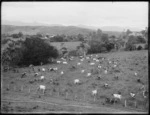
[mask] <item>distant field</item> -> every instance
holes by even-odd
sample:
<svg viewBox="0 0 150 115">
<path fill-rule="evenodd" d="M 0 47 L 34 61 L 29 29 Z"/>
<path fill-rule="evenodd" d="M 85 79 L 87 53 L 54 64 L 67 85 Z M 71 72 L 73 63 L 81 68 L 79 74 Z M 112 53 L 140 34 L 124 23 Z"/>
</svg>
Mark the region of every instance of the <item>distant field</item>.
<svg viewBox="0 0 150 115">
<path fill-rule="evenodd" d="M 127 52 L 129 51 L 106 53 L 98 54 L 98 56 L 106 57 L 108 59 L 117 61 L 117 66 L 114 70 L 111 63 L 109 65 L 107 59 L 100 64 L 102 67 L 97 74 L 95 71 L 99 62 L 95 62 L 97 64 L 93 66 L 89 66 L 88 60 L 84 60 L 80 66 L 77 66 L 77 62 L 80 62 L 80 59 L 76 57 L 73 61 L 68 61 L 68 65 L 60 64 L 49 64 L 41 66 L 35 66 L 35 71 L 39 73 L 40 75 L 34 78 L 34 73 L 29 67 L 23 68 L 18 68 L 19 73 L 11 71 L 5 72 L 1 71 L 1 80 L 2 84 L 1 85 L 2 89 L 1 96 L 1 111 L 6 113 L 7 112 L 29 112 L 46 111 L 53 112 L 57 111 L 80 112 L 90 112 L 94 113 L 109 112 L 148 112 L 148 108 L 146 104 L 150 103 L 149 102 L 149 98 L 143 98 L 142 94 L 139 90 L 143 84 L 136 82 L 139 77 L 146 87 L 148 91 L 148 50 L 142 50 L 140 51 L 135 51 Z M 117 93 L 119 90 L 124 98 L 116 104 L 109 104 L 105 102 L 105 97 L 112 97 L 111 94 L 113 93 Z M 134 105 L 134 100 L 131 100 L 129 95 L 130 91 L 136 93 L 137 109 Z M 37 91 L 39 85 L 46 85 L 46 90 L 44 96 L 41 91 Z M 98 93 L 94 102 L 94 98 L 92 95 L 92 90 L 98 89 Z M 47 70 L 52 67 L 58 67 L 58 72 L 51 72 Z M 79 85 L 74 85 L 74 79 L 79 79 L 82 83 Z M 39 72 L 38 69 L 39 67 L 41 70 L 42 67 L 46 68 L 46 72 Z M 45 81 L 38 81 L 41 75 L 45 76 Z M 21 78 L 21 73 L 27 72 L 27 77 Z M 108 83 L 110 87 L 108 89 L 103 87 L 104 83 Z M 108 69 L 108 74 L 104 74 L 104 69 L 106 66 Z M 125 98 L 128 102 L 126 107 L 124 107 L 124 102 Z M 87 72 L 92 72 L 92 76 L 87 77 Z M 115 81 L 114 76 L 118 75 L 119 79 Z M 97 77 L 99 73 L 102 79 L 98 80 Z M 85 69 L 85 73 L 81 73 L 81 69 Z M 60 71 L 64 71 L 64 75 L 60 75 Z M 71 69 L 73 64 L 77 68 Z M 138 74 L 136 77 L 134 74 L 136 71 Z M 53 79 L 54 83 L 50 82 L 50 79 Z M 89 59 L 89 61 L 94 62 L 92 59 Z M 87 106 L 88 107 L 80 107 L 77 106 Z M 93 57 L 96 57 L 94 53 Z M 18 101 L 20 102 L 15 102 L 15 100 Z M 74 107 L 73 105 L 78 105 Z M 23 87 L 23 90 L 20 88 Z"/>
<path fill-rule="evenodd" d="M 76 47 L 80 45 L 81 42 L 62 42 L 65 44 L 62 46 L 68 48 L 68 50 L 76 50 Z M 52 42 L 50 43 L 53 47 L 54 45 L 59 51 L 62 47 L 61 46 L 61 42 Z"/>
</svg>

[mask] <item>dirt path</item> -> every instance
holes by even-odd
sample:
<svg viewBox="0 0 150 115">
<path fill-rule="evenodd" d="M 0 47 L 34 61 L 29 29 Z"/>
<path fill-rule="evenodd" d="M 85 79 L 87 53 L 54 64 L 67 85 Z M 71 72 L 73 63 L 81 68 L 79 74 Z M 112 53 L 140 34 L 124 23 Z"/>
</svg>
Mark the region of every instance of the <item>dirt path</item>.
<svg viewBox="0 0 150 115">
<path fill-rule="evenodd" d="M 120 113 L 145 113 L 147 112 L 142 112 L 132 111 L 132 112 L 115 109 L 110 108 L 106 107 L 102 107 L 90 106 L 91 105 L 87 106 L 79 105 L 75 104 L 77 105 L 70 104 L 64 105 L 66 104 L 48 102 L 35 100 L 36 101 L 29 100 L 31 101 L 25 101 L 15 100 L 9 99 L 11 100 L 6 99 L 8 100 L 0 100 L 3 102 L 7 101 L 8 102 L 23 103 L 39 103 L 53 105 L 58 105 L 70 107 L 78 108 L 82 109 L 81 108 L 83 109 L 81 110 L 88 109 L 90 110 L 87 112 L 102 113 L 106 113 L 104 112 L 113 113 L 111 112 Z M 70 113 L 67 111 L 60 111 L 62 112 L 58 111 L 59 113 L 64 112 L 62 113 L 66 112 L 64 113 Z M 45 113 L 50 112 L 52 111 L 48 111 Z M 53 112 L 55 113 L 56 112 L 57 114 L 57 111 Z"/>
</svg>

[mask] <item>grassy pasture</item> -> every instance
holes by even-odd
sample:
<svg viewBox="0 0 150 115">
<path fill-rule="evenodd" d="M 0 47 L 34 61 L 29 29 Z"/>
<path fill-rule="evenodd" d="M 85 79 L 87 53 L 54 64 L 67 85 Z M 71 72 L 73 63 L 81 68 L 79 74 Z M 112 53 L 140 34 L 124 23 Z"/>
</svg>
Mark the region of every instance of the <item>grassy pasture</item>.
<svg viewBox="0 0 150 115">
<path fill-rule="evenodd" d="M 77 62 L 81 61 L 76 56 L 73 61 L 69 61 L 67 65 L 61 64 L 49 64 L 41 66 L 35 66 L 35 71 L 38 72 L 38 69 L 43 67 L 47 69 L 51 67 L 58 67 L 58 72 L 48 72 L 50 71 L 43 72 L 39 72 L 41 74 L 35 78 L 33 72 L 29 67 L 23 68 L 18 68 L 19 73 L 14 73 L 13 71 L 3 72 L 1 69 L 1 75 L 2 89 L 1 96 L 2 100 L 14 100 L 16 99 L 22 101 L 38 101 L 43 101 L 51 103 L 60 103 L 56 106 L 50 104 L 47 108 L 44 104 L 38 104 L 38 109 L 33 109 L 33 107 L 37 105 L 33 103 L 28 105 L 24 103 L 17 103 L 13 102 L 11 103 L 2 102 L 1 111 L 6 112 L 21 112 L 19 111 L 25 112 L 29 112 L 34 111 L 32 112 L 43 111 L 58 111 L 81 112 L 102 112 L 134 111 L 142 111 L 146 112 L 149 110 L 146 106 L 146 102 L 148 102 L 148 98 L 144 99 L 142 95 L 138 89 L 143 85 L 137 82 L 138 77 L 145 85 L 148 90 L 148 50 L 141 50 L 143 51 L 122 52 L 118 52 L 106 53 L 98 54 L 98 56 L 106 57 L 108 59 L 118 61 L 117 67 L 114 70 L 109 63 L 108 65 L 108 61 L 106 60 L 101 63 L 102 67 L 98 73 L 103 77 L 99 80 L 95 77 L 99 75 L 94 73 L 89 77 L 86 76 L 88 72 L 91 72 L 91 69 L 96 70 L 96 66 L 98 65 L 98 61 L 94 66 L 89 66 L 88 60 L 84 60 L 80 66 L 77 66 Z M 105 103 L 105 97 L 112 97 L 111 94 L 114 93 L 118 93 L 119 90 L 123 96 L 123 100 L 114 105 L 108 104 Z M 73 107 L 64 107 L 65 104 L 75 104 L 79 105 L 83 104 L 97 107 L 101 107 L 101 109 L 89 109 Z M 129 99 L 130 97 L 129 92 L 137 93 L 136 99 L 138 107 L 135 109 L 134 101 Z M 42 91 L 38 91 L 37 89 L 39 85 L 46 85 L 46 90 L 43 96 Z M 92 95 L 92 90 L 97 89 L 99 90 L 94 102 L 94 98 Z M 43 81 L 35 81 L 35 79 L 39 79 L 41 75 L 44 75 L 46 79 Z M 78 85 L 74 85 L 74 79 L 79 79 L 82 83 Z M 21 73 L 27 72 L 27 77 L 21 78 Z M 109 84 L 110 88 L 106 89 L 103 87 L 104 83 Z M 124 99 L 131 100 L 127 102 L 127 107 L 124 107 Z M 108 74 L 104 74 L 104 69 L 106 66 L 108 69 Z M 118 75 L 119 79 L 115 81 L 114 76 Z M 81 69 L 85 69 L 85 73 L 81 73 Z M 65 71 L 63 75 L 59 75 L 61 71 Z M 134 72 L 138 72 L 138 76 L 134 76 Z M 51 83 L 50 79 L 54 80 L 55 84 Z M 77 69 L 70 69 L 74 65 Z M 95 62 L 91 59 L 90 60 L 91 62 Z M 29 82 L 34 80 L 34 83 Z M 17 109 L 20 107 L 22 109 Z M 92 56 L 95 57 L 95 54 Z M 20 89 L 23 87 L 23 90 Z"/>
</svg>

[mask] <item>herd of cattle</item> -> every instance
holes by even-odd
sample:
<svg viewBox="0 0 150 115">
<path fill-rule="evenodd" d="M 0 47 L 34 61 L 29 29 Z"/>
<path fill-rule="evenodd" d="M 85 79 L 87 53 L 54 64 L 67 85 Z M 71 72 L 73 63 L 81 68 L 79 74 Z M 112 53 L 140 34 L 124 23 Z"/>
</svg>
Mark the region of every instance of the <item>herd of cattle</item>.
<svg viewBox="0 0 150 115">
<path fill-rule="evenodd" d="M 119 59 L 113 58 L 110 59 L 102 56 L 96 55 L 88 55 L 84 57 L 85 56 L 74 57 L 72 56 L 68 58 L 67 59 L 63 57 L 59 60 L 55 60 L 55 61 L 52 68 L 52 66 L 38 66 L 38 67 L 31 64 L 28 69 L 27 69 L 21 73 L 20 77 L 21 79 L 29 77 L 32 73 L 34 79 L 29 81 L 30 84 L 37 82 L 39 83 L 37 87 L 37 92 L 41 90 L 44 95 L 49 88 L 47 83 L 46 85 L 44 81 L 48 81 L 49 83 L 57 86 L 60 85 L 59 81 L 61 78 L 65 78 L 65 75 L 70 71 L 78 71 L 79 75 L 83 75 L 85 79 L 81 78 L 77 75 L 75 75 L 79 77 L 73 79 L 72 81 L 69 81 L 70 84 L 77 87 L 86 84 L 88 80 L 91 80 L 91 78 L 97 81 L 104 81 L 101 83 L 103 83 L 102 87 L 106 90 L 113 87 L 111 84 L 107 83 L 107 80 L 103 80 L 108 74 L 113 76 L 114 82 L 115 83 L 116 83 L 121 79 L 119 75 L 115 74 L 113 74 L 111 74 L 119 71 L 119 68 L 121 64 Z M 139 106 L 136 100 L 136 96 L 139 92 L 142 96 L 146 101 L 148 98 L 148 90 L 146 86 L 138 76 L 138 72 L 134 70 L 133 74 L 136 78 L 136 82 L 142 85 L 141 86 L 138 92 L 131 91 L 127 93 L 131 96 L 130 97 L 126 98 L 120 90 L 108 95 L 111 95 L 111 97 L 105 97 L 105 102 L 104 100 L 103 104 L 107 103 L 108 104 L 116 104 L 122 101 L 124 99 L 123 104 L 126 108 L 128 100 L 128 99 L 133 101 L 134 103 L 135 101 L 135 107 Z M 96 100 L 96 99 L 99 94 L 99 88 L 95 86 L 91 91 L 91 95 L 94 99 L 95 102 Z M 20 73 L 20 69 L 13 69 L 14 73 Z M 49 75 L 53 75 L 56 73 L 58 77 L 57 78 L 49 76 Z M 69 68 L 68 72 L 65 68 L 66 68 L 69 67 L 68 70 Z M 49 73 L 53 73 L 54 74 L 49 74 Z M 87 66 L 89 69 L 86 68 Z M 3 70 L 6 71 L 6 69 Z M 79 60 L 77 61 L 74 60 Z M 85 66 L 86 63 L 86 67 Z"/>
</svg>

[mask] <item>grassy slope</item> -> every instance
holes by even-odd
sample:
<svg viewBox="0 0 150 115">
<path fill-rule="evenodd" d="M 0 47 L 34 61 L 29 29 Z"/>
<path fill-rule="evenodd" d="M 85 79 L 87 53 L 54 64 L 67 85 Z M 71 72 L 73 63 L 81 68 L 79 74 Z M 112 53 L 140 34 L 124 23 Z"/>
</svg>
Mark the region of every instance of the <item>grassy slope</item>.
<svg viewBox="0 0 150 115">
<path fill-rule="evenodd" d="M 123 96 L 126 98 L 130 97 L 129 96 L 129 92 L 134 90 L 135 94 L 141 86 L 140 84 L 136 82 L 137 78 L 141 78 L 141 79 L 147 87 L 148 85 L 148 52 L 146 51 L 134 51 L 130 52 L 118 52 L 102 54 L 99 54 L 99 56 L 104 56 L 110 59 L 114 58 L 119 60 L 119 66 L 117 70 L 121 71 L 119 72 L 113 72 L 112 74 L 110 70 L 108 75 L 104 75 L 103 70 L 99 73 L 102 75 L 102 79 L 99 81 L 95 79 L 94 75 L 91 77 L 87 78 L 85 73 L 83 74 L 80 73 L 81 69 L 85 69 L 86 73 L 91 71 L 89 70 L 94 67 L 89 66 L 87 62 L 85 61 L 81 67 L 77 67 L 77 69 L 73 71 L 70 70 L 71 65 L 76 65 L 76 64 L 79 60 L 80 59 L 76 59 L 67 65 L 51 64 L 53 65 L 43 65 L 42 67 L 48 68 L 51 67 L 56 67 L 56 65 L 59 69 L 58 73 L 50 72 L 42 73 L 42 75 L 46 76 L 47 81 L 46 79 L 44 82 L 38 82 L 31 84 L 29 84 L 29 80 L 31 80 L 36 79 L 33 77 L 33 73 L 28 73 L 28 77 L 22 79 L 20 78 L 20 74 L 25 71 L 28 71 L 28 68 L 21 68 L 19 69 L 19 73 L 14 73 L 10 71 L 11 72 L 2 73 L 3 89 L 2 99 L 8 98 L 9 96 L 9 99 L 22 99 L 24 98 L 25 100 L 30 99 L 34 101 L 34 100 L 42 100 L 48 102 L 58 102 L 71 104 L 71 103 L 75 104 L 79 104 L 80 102 L 85 103 L 90 103 L 94 106 L 102 106 L 107 108 L 108 106 L 112 108 L 113 108 L 131 111 L 130 108 L 135 108 L 132 104 L 131 107 L 124 108 L 122 105 L 123 105 L 124 101 L 114 106 L 115 105 L 102 105 L 103 101 L 104 103 L 104 98 L 101 97 L 105 96 L 110 97 L 111 92 L 112 93 L 117 93 L 117 91 L 121 91 Z M 39 99 L 38 96 L 42 94 L 39 91 L 37 95 L 34 95 L 38 86 L 38 84 L 45 84 L 48 89 L 47 90 L 45 96 L 43 96 Z M 142 94 L 138 94 L 140 95 L 137 95 L 137 101 L 138 99 L 140 104 L 141 103 L 138 107 L 138 109 L 143 109 L 141 110 L 146 111 L 144 104 L 145 102 L 143 99 Z M 97 102 L 93 102 L 93 98 L 91 95 L 91 91 L 97 87 L 98 89 L 98 95 L 96 101 Z M 65 101 L 65 93 L 61 90 L 64 88 L 69 88 L 72 92 L 69 93 L 68 98 L 69 100 Z M 49 78 L 57 79 L 60 84 L 59 86 L 53 86 L 55 85 L 49 83 Z M 79 78 L 83 83 L 82 85 L 76 86 L 73 84 L 73 80 L 77 78 Z M 111 89 L 104 89 L 102 86 L 105 82 L 111 85 Z M 12 80 L 16 83 L 10 85 L 10 91 L 5 91 L 7 86 Z M 117 81 L 114 80 L 114 74 L 119 75 L 119 80 Z M 22 95 L 20 91 L 19 90 L 22 84 L 24 87 L 24 90 Z M 66 73 L 62 76 L 60 76 L 60 70 L 62 70 Z M 17 85 L 17 90 L 15 94 L 13 88 L 13 87 Z M 138 75 L 137 77 L 133 76 L 135 71 L 139 74 Z M 27 94 L 29 86 L 31 89 L 31 93 Z M 58 91 L 60 92 L 60 96 L 58 96 Z M 77 99 L 75 99 L 75 95 L 77 95 Z M 37 72 L 38 65 L 37 67 L 35 67 Z M 92 84 L 95 83 L 95 88 Z M 83 99 L 84 94 L 85 94 L 85 98 Z M 85 109 L 81 109 L 82 112 Z M 108 109 L 108 111 L 112 111 L 110 110 Z M 66 110 L 65 107 L 64 110 Z M 69 83 L 70 85 L 67 84 Z"/>
</svg>

